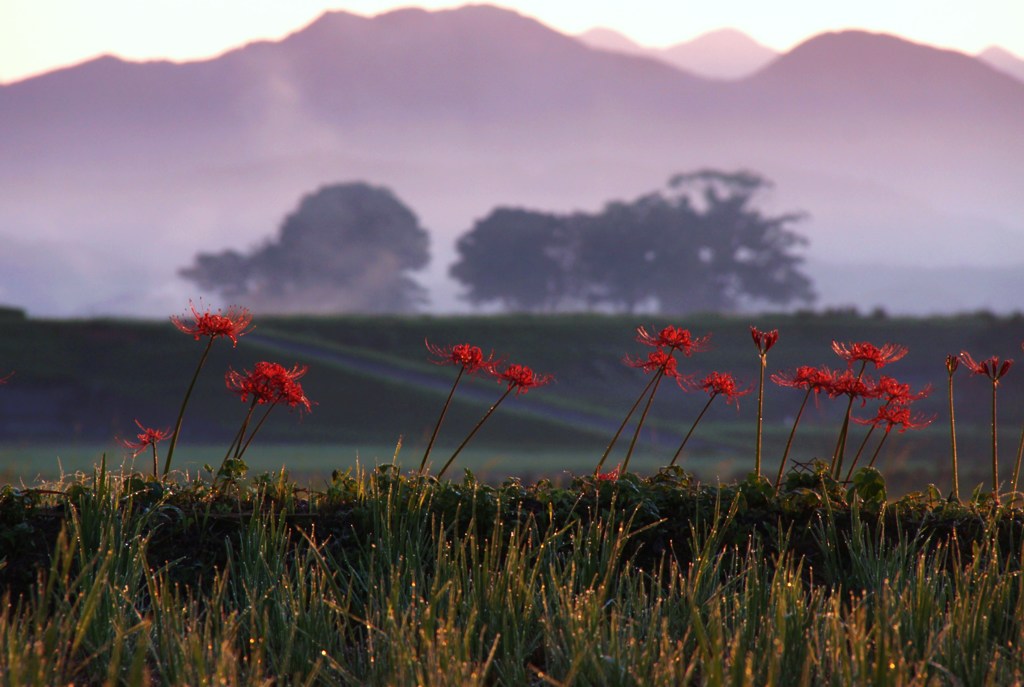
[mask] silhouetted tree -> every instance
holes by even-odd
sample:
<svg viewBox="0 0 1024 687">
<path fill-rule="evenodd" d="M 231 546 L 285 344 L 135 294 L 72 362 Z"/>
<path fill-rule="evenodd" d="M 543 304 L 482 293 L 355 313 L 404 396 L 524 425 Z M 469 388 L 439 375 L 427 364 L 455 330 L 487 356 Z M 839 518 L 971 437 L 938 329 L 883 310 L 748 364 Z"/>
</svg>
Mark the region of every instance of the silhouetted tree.
<svg viewBox="0 0 1024 687">
<path fill-rule="evenodd" d="M 799 269 L 802 259 L 791 251 L 806 241 L 788 227 L 802 218 L 798 213 L 767 217 L 753 206 L 754 195 L 771 185 L 760 176 L 749 172 L 723 173 L 711 169 L 672 177 L 668 191 L 648 194 L 630 202 L 611 202 L 596 214 L 553 215 L 523 210 L 498 210 L 474 226 L 457 244 L 460 260 L 450 269 L 453 276 L 469 288 L 465 297 L 473 303 L 498 302 L 509 307 L 534 310 L 572 307 L 603 308 L 631 312 L 641 308 L 675 312 L 734 309 L 743 302 L 761 301 L 784 305 L 795 301 L 810 302 L 814 296 L 809 279 Z"/>
<path fill-rule="evenodd" d="M 216 254 L 198 254 L 194 264 L 179 273 L 203 289 L 217 291 L 227 298 L 243 299 L 249 307 L 269 312 L 409 312 L 426 301 L 423 289 L 408 274 L 428 264 L 428 235 L 412 212 L 388 190 L 361 183 L 330 185 L 304 197 L 295 211 L 286 218 L 276 238 L 246 255 L 232 249 Z"/>
<path fill-rule="evenodd" d="M 499 207 L 485 218 L 476 222 L 473 228 L 459 239 L 456 246 L 461 259 L 450 268 L 450 274 L 468 287 L 465 298 L 475 305 L 496 301 L 511 310 L 553 310 L 569 295 L 567 280 L 570 273 L 566 264 L 568 235 L 564 218 L 539 212 Z"/>
</svg>

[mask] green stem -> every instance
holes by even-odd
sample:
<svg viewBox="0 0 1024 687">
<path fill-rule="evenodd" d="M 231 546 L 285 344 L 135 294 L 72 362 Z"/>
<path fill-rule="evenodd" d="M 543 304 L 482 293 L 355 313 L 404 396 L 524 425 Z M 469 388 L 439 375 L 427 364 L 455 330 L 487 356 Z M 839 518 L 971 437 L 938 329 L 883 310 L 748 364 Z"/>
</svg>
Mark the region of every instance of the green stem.
<svg viewBox="0 0 1024 687">
<path fill-rule="evenodd" d="M 949 374 L 948 393 L 951 442 L 952 468 L 952 497 L 959 503 L 960 499 L 959 492 L 958 465 L 957 445 L 955 425 L 953 385 L 953 375 Z M 1024 434 L 1022 434 L 1022 442 L 1024 442 Z M 1019 455 L 1018 457 L 1018 466 L 1019 464 Z"/>
<path fill-rule="evenodd" d="M 264 414 L 258 422 L 241 448 L 236 454 L 235 458 L 241 459 L 243 455 L 267 419 L 271 411 L 278 404 L 275 402 L 270 404 Z"/>
<path fill-rule="evenodd" d="M 620 475 L 625 473 L 647 415 L 651 406 L 661 380 L 664 375 L 664 368 L 660 368 L 653 379 L 653 385 L 633 435 L 622 465 L 620 471 Z"/>
<path fill-rule="evenodd" d="M 998 471 L 998 446 L 997 423 L 997 395 L 998 381 L 993 379 L 992 386 L 992 421 L 991 425 L 992 441 L 992 464 L 993 486 L 993 495 L 996 505 L 999 505 L 1000 501 Z"/>
<path fill-rule="evenodd" d="M 841 472 L 848 432 L 854 398 L 851 392 L 849 399 L 844 419 L 833 455 L 832 468 L 832 475 L 834 479 L 838 479 Z M 862 377 L 866 367 L 867 362 L 863 361 L 856 379 L 859 381 Z"/>
<path fill-rule="evenodd" d="M 755 468 L 756 475 L 760 478 L 761 472 L 762 444 L 763 412 L 763 404 L 764 382 L 766 363 L 766 356 L 763 352 L 760 356 L 760 367 L 757 416 L 756 437 Z"/>
<path fill-rule="evenodd" d="M 865 447 L 876 426 L 877 425 L 872 425 L 869 429 L 861 443 L 848 470 L 845 481 L 849 482 L 857 462 L 862 454 Z M 874 462 L 874 455 L 869 466 L 870 467 Z"/>
<path fill-rule="evenodd" d="M 603 453 L 595 469 L 594 475 L 598 475 L 611 451 L 631 417 L 654 383 L 656 376 L 652 376 L 628 412 Z"/>
<path fill-rule="evenodd" d="M 200 372 L 204 365 L 211 349 L 214 339 L 211 335 L 205 348 L 183 399 L 176 422 L 174 431 L 165 461 L 163 472 L 164 478 L 168 475 L 176 445 L 178 441 L 185 411 L 187 405 L 194 388 Z"/>
<path fill-rule="evenodd" d="M 675 453 L 669 465 L 670 467 L 674 465 L 681 454 L 689 438 L 717 395 L 717 393 L 713 393 L 709 398 L 707 402 L 697 417 Z"/>
<path fill-rule="evenodd" d="M 238 453 L 241 447 L 241 444 L 257 403 L 255 397 L 250 404 L 246 416 L 243 421 L 231 444 L 230 444 L 221 464 L 223 466 L 231 456 L 233 451 L 237 459 Z"/>
<path fill-rule="evenodd" d="M 876 448 L 868 465 L 868 467 L 873 467 L 882 447 L 890 433 L 889 431 L 886 431 Z"/>
<path fill-rule="evenodd" d="M 511 383 L 502 395 L 489 409 L 485 414 L 477 423 L 437 474 L 437 479 L 441 478 L 448 468 L 463 449 L 491 415 L 502 402 L 510 393 L 515 386 Z"/>
<path fill-rule="evenodd" d="M 795 435 L 796 430 L 812 390 L 809 386 L 800 407 L 787 441 L 783 456 L 781 460 L 777 477 L 775 484 L 775 491 L 778 492 L 788 457 Z"/>
<path fill-rule="evenodd" d="M 457 387 L 465 370 L 465 366 L 462 366 L 450 390 L 444 405 L 436 422 L 431 436 L 422 459 L 419 471 L 421 475 L 425 472 L 429 455 L 431 451 L 454 394 Z"/>
</svg>

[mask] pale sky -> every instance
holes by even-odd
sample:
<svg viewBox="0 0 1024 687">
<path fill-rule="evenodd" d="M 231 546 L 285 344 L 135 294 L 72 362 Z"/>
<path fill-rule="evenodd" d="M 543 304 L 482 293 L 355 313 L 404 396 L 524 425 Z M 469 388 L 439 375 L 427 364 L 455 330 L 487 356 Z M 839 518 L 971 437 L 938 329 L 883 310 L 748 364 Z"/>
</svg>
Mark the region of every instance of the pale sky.
<svg viewBox="0 0 1024 687">
<path fill-rule="evenodd" d="M 974 54 L 994 44 L 1024 58 L 1024 0 L 504 0 L 493 3 L 535 18 L 557 30 L 573 35 L 598 26 L 614 29 L 647 46 L 662 47 L 689 40 L 714 29 L 737 28 L 768 47 L 781 51 L 823 31 L 853 28 L 896 34 L 913 41 Z M 161 58 L 184 60 L 211 57 L 255 39 L 278 39 L 310 23 L 325 10 L 339 9 L 369 17 L 399 7 L 414 5 L 430 9 L 456 7 L 466 2 L 365 0 L 331 2 L 320 0 L 0 0 L 0 83 L 6 83 L 108 53 L 132 60 Z"/>
</svg>

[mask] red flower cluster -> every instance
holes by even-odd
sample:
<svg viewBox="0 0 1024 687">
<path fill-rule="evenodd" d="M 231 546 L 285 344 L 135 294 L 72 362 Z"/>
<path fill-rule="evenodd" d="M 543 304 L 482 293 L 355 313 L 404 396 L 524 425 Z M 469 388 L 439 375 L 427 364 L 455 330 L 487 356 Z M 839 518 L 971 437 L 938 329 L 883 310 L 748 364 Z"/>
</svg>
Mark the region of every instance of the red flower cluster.
<svg viewBox="0 0 1024 687">
<path fill-rule="evenodd" d="M 212 339 L 219 337 L 228 337 L 236 347 L 238 338 L 252 330 L 249 327 L 253 318 L 247 309 L 234 306 L 229 307 L 226 311 L 219 310 L 214 314 L 208 309 L 201 312 L 190 300 L 191 324 L 185 322 L 187 315 L 170 317 L 171 321 L 180 331 L 193 336 L 197 340 L 206 335 Z"/>
<path fill-rule="evenodd" d="M 307 367 L 296 366 L 289 370 L 278 363 L 258 362 L 251 372 L 247 371 L 243 374 L 229 369 L 225 376 L 226 385 L 229 390 L 240 395 L 241 401 L 246 401 L 251 394 L 257 404 L 271 404 L 284 403 L 291 407 L 302 406 L 308 413 L 311 409 L 311 404 L 297 380 L 307 372 Z"/>
<path fill-rule="evenodd" d="M 770 377 L 771 381 L 780 386 L 813 390 L 816 394 L 822 391 L 828 392 L 835 377 L 835 373 L 826 367 L 818 368 L 811 366 L 800 366 L 794 372 L 787 374 L 778 372 Z"/>
<path fill-rule="evenodd" d="M 638 368 L 647 373 L 655 372 L 661 370 L 665 375 L 680 381 L 681 375 L 678 371 L 676 359 L 670 354 L 660 349 L 649 353 L 646 359 L 642 358 L 632 358 L 627 355 L 623 361 L 631 367 Z"/>
<path fill-rule="evenodd" d="M 832 347 L 833 351 L 850 365 L 858 361 L 874 363 L 876 370 L 888 364 L 898 361 L 906 355 L 908 351 L 907 347 L 889 343 L 879 347 L 867 342 L 862 342 L 843 344 L 833 340 Z"/>
<path fill-rule="evenodd" d="M 501 362 L 493 358 L 493 354 L 485 357 L 481 348 L 466 343 L 443 347 L 431 344 L 425 340 L 426 349 L 437 358 L 431 362 L 441 365 L 457 365 L 462 367 L 464 371 L 472 374 L 482 370 L 488 374 L 496 374 L 496 367 Z"/>
<path fill-rule="evenodd" d="M 144 427 L 136 418 L 135 423 L 141 431 L 137 436 L 137 441 L 133 441 L 125 439 L 120 439 L 119 442 L 126 448 L 132 451 L 132 456 L 135 457 L 149 447 L 154 447 L 159 442 L 169 437 L 171 433 L 169 430 L 160 430 Z"/>
<path fill-rule="evenodd" d="M 545 385 L 554 378 L 550 375 L 541 375 L 536 373 L 530 368 L 524 365 L 516 364 L 510 364 L 501 373 L 497 374 L 499 380 L 507 382 L 509 390 L 515 390 L 516 395 L 527 392 L 529 389 Z"/>
<path fill-rule="evenodd" d="M 706 350 L 711 336 L 700 337 L 695 339 L 688 330 L 669 325 L 665 327 L 656 335 L 650 335 L 643 326 L 637 328 L 637 341 L 645 345 L 658 348 L 667 348 L 671 352 L 678 350 L 688 357 L 693 353 Z"/>
<path fill-rule="evenodd" d="M 972 374 L 986 376 L 990 378 L 992 382 L 997 384 L 1000 378 L 1004 376 L 1011 367 L 1013 363 L 1013 359 L 1008 359 L 1001 361 L 999 357 L 994 356 L 982 361 L 975 361 L 967 351 L 963 351 L 959 357 Z"/>
<path fill-rule="evenodd" d="M 886 434 L 895 426 L 900 426 L 899 432 L 903 433 L 908 429 L 918 429 L 926 427 L 933 421 L 935 417 L 926 417 L 921 414 L 917 414 L 912 417 L 910 407 L 906 403 L 893 402 L 881 404 L 874 418 L 866 419 L 853 418 L 855 422 L 877 426 L 884 425 Z"/>
<path fill-rule="evenodd" d="M 738 406 L 738 398 L 749 393 L 752 389 L 739 389 L 736 381 L 731 373 L 727 373 L 711 372 L 700 382 L 699 386 L 713 397 L 718 395 L 722 395 L 726 397 L 727 402 L 734 403 Z"/>
</svg>

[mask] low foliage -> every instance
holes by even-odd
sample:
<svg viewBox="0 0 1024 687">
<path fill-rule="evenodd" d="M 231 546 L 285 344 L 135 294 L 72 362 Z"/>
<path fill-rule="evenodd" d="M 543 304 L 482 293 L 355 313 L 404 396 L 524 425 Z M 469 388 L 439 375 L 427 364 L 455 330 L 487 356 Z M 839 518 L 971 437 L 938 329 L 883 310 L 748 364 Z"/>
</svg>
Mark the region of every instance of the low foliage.
<svg viewBox="0 0 1024 687">
<path fill-rule="evenodd" d="M 887 504 L 880 474 L 863 468 L 849 487 L 835 481 L 824 463 L 793 470 L 778 493 L 764 478 L 711 487 L 675 467 L 651 476 L 581 477 L 565 488 L 509 480 L 498 486 L 481 485 L 468 471 L 461 482 L 443 481 L 387 466 L 368 472 L 337 474 L 320 492 L 301 489 L 282 472 L 215 489 L 200 480 L 185 482 L 97 472 L 38 488 L 5 488 L 0 495 L 0 573 L 5 601 L 0 619 L 0 671 L 6 684 L 126 684 L 575 685 L 781 684 L 1011 684 L 1024 679 L 1024 584 L 1020 573 L 1024 512 L 999 505 L 981 491 L 963 505 L 942 498 L 934 487 Z"/>
</svg>

